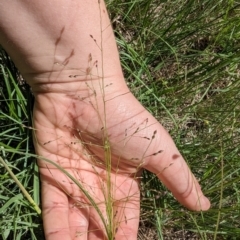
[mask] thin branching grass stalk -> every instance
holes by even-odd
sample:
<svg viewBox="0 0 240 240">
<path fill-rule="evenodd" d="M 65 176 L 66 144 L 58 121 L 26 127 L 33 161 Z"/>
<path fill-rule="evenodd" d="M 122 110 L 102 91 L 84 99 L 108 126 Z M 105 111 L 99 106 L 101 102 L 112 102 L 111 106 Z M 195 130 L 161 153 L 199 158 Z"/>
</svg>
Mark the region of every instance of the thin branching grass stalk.
<svg viewBox="0 0 240 240">
<path fill-rule="evenodd" d="M 117 226 L 114 226 L 114 222 L 113 201 L 113 196 L 112 194 L 113 192 L 111 174 L 112 170 L 110 142 L 109 142 L 106 117 L 106 109 L 105 88 L 104 75 L 104 71 L 103 44 L 103 37 L 102 16 L 102 11 L 101 2 L 102 1 L 98 0 L 99 9 L 100 27 L 101 36 L 100 38 L 101 44 L 100 42 L 101 60 L 102 68 L 101 85 L 103 104 L 104 111 L 103 128 L 104 154 L 105 161 L 107 166 L 106 165 L 107 171 L 107 180 L 106 205 L 106 209 L 108 221 L 108 225 L 109 225 L 107 230 L 109 239 L 113 240 L 115 235 L 116 229 Z"/>
</svg>

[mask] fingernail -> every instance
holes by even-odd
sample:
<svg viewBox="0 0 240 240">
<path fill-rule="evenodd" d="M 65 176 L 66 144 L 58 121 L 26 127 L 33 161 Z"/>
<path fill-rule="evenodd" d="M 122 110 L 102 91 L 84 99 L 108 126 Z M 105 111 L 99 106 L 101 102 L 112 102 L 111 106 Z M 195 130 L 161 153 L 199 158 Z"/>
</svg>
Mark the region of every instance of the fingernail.
<svg viewBox="0 0 240 240">
<path fill-rule="evenodd" d="M 209 205 L 210 208 L 210 202 L 208 198 L 204 196 L 204 203 L 205 205 Z"/>
<path fill-rule="evenodd" d="M 201 206 L 200 206 L 201 210 L 205 211 L 209 209 L 210 207 L 210 202 L 208 198 L 204 196 L 202 196 L 201 200 L 201 204 L 200 202 Z"/>
</svg>

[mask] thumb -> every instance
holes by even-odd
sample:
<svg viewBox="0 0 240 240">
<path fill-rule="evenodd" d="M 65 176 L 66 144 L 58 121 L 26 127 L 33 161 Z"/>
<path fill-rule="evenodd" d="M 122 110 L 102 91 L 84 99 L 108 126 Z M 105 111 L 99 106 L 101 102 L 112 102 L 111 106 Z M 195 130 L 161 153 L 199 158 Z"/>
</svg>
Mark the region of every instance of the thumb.
<svg viewBox="0 0 240 240">
<path fill-rule="evenodd" d="M 210 209 L 210 204 L 209 200 L 205 197 L 198 182 L 189 168 L 187 164 L 178 150 L 169 134 L 167 132 L 161 125 L 156 137 L 157 139 L 155 148 L 163 151 L 156 157 L 151 157 L 147 162 L 145 166 L 146 169 L 156 174 L 166 187 L 172 192 L 175 197 L 180 203 L 186 207 L 191 210 L 200 211 L 200 210 L 204 211 Z"/>
</svg>

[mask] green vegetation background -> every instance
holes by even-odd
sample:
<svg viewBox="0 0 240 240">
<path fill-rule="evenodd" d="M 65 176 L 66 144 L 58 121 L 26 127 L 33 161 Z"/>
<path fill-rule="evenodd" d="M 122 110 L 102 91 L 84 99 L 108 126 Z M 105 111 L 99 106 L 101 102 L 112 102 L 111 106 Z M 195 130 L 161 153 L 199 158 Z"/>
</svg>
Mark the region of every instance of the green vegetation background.
<svg viewBox="0 0 240 240">
<path fill-rule="evenodd" d="M 122 65 L 128 85 L 139 100 L 168 130 L 193 171 L 199 180 L 203 190 L 213 203 L 209 212 L 199 213 L 190 212 L 179 205 L 159 181 L 147 172 L 143 174 L 141 216 L 139 239 L 240 239 L 240 195 L 239 191 L 240 169 L 240 153 L 239 149 L 240 133 L 239 103 L 240 93 L 240 2 L 232 0 L 190 0 L 186 1 L 180 0 L 108 0 L 108 7 L 118 43 Z M 31 126 L 31 114 L 33 99 L 30 89 L 25 83 L 6 54 L 2 49 L 0 55 L 0 155 L 8 165 L 36 202 L 40 205 L 38 172 L 35 159 L 28 154 L 34 152 L 31 137 L 31 130 L 23 126 Z M 2 164 L 0 164 L 0 239 L 6 240 L 19 239 L 43 239 L 41 219 L 10 176 Z"/>
</svg>

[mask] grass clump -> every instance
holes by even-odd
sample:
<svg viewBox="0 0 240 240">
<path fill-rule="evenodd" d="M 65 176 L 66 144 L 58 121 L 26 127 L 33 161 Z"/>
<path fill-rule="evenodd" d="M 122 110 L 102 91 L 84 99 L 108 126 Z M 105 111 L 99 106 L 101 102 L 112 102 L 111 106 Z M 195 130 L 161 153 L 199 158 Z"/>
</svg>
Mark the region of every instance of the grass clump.
<svg viewBox="0 0 240 240">
<path fill-rule="evenodd" d="M 236 1 L 215 1 L 205 0 L 200 2 L 192 0 L 161 1 L 155 0 L 123 1 L 113 0 L 108 2 L 108 7 L 117 39 L 122 65 L 128 85 L 139 100 L 169 131 L 194 173 L 199 179 L 203 189 L 212 202 L 212 207 L 207 213 L 193 213 L 180 206 L 152 174 L 144 171 L 142 183 L 142 192 L 141 217 L 139 239 L 208 239 L 238 239 L 240 235 L 239 217 L 240 213 L 240 199 L 238 183 L 240 179 L 239 147 L 240 133 L 239 110 L 240 70 L 239 66 L 240 58 L 239 44 L 240 32 L 240 3 Z M 39 189 L 35 159 L 29 153 L 33 151 L 30 129 L 22 126 L 31 126 L 31 95 L 28 87 L 21 78 L 3 51 L 0 57 L 1 64 L 0 121 L 0 154 L 35 201 L 39 205 Z M 0 232 L 2 239 L 43 239 L 42 232 L 38 230 L 41 225 L 41 219 L 23 195 L 6 171 L 4 167 L 0 164 L 0 217 L 1 221 Z"/>
<path fill-rule="evenodd" d="M 33 151 L 30 129 L 22 127 L 25 125 L 29 126 L 31 122 L 32 97 L 29 88 L 21 78 L 14 66 L 4 51 L 1 48 L 0 65 L 1 70 L 0 81 L 0 148 L 0 156 L 9 167 L 13 173 L 27 191 L 33 198 L 36 204 L 40 204 L 38 172 L 35 159 L 28 156 L 29 152 Z M 42 237 L 41 226 L 41 219 L 37 212 L 25 197 L 8 172 L 1 161 L 0 166 L 0 233 L 0 239 L 22 239 L 23 237 L 27 239 L 38 239 Z M 18 152 L 24 153 L 20 156 Z"/>
</svg>

